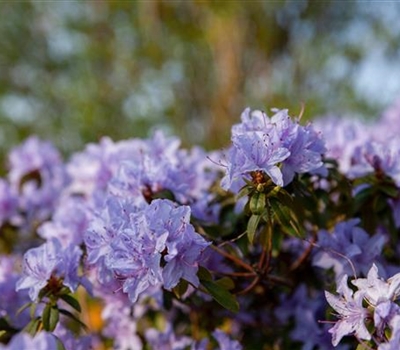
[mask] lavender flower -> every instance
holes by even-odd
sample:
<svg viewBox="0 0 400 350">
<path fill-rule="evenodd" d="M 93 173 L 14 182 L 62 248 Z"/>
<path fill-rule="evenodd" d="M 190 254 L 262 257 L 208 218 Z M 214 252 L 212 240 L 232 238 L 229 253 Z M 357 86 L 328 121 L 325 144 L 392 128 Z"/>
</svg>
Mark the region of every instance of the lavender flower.
<svg viewBox="0 0 400 350">
<path fill-rule="evenodd" d="M 215 339 L 217 340 L 219 347 L 220 350 L 242 350 L 242 347 L 239 342 L 235 340 L 231 340 L 229 336 L 224 332 L 222 330 L 216 329 L 212 334 Z"/>
<path fill-rule="evenodd" d="M 353 291 L 348 287 L 347 282 L 348 276 L 344 274 L 336 291 L 340 294 L 340 297 L 334 295 L 326 291 L 325 295 L 328 302 L 334 310 L 338 313 L 339 321 L 337 321 L 334 327 L 329 330 L 332 335 L 332 345 L 336 347 L 342 338 L 347 335 L 354 334 L 360 339 L 367 340 L 371 340 L 371 335 L 365 325 L 365 319 L 371 317 L 371 316 L 367 309 L 363 307 L 362 303 L 364 298 L 364 293 L 361 291 L 356 291 L 353 296 Z"/>
<path fill-rule="evenodd" d="M 313 258 L 313 265 L 326 269 L 333 268 L 336 276 L 337 283 L 341 280 L 342 276 L 362 272 L 366 274 L 374 261 L 379 257 L 386 239 L 383 234 L 377 233 L 371 237 L 361 228 L 356 225 L 361 221 L 358 219 L 352 219 L 347 221 L 341 222 L 335 225 L 332 233 L 322 229 L 318 234 L 318 243 L 321 248 L 316 253 Z"/>
<path fill-rule="evenodd" d="M 5 345 L 0 344 L 0 350 L 25 350 L 32 349 L 49 350 L 53 350 L 58 348 L 57 340 L 51 333 L 43 332 L 39 332 L 35 337 L 31 337 L 28 333 L 20 333 L 13 337 L 9 344 Z"/>
<path fill-rule="evenodd" d="M 186 336 L 179 336 L 175 334 L 172 325 L 168 322 L 163 332 L 153 328 L 147 329 L 145 333 L 145 337 L 151 348 L 151 349 L 170 350 L 184 350 L 193 343 L 192 339 Z"/>
<path fill-rule="evenodd" d="M 106 191 L 109 181 L 117 172 L 122 161 L 132 158 L 141 148 L 144 141 L 137 139 L 133 139 L 126 141 L 122 141 L 114 143 L 110 138 L 103 137 L 98 144 L 88 144 L 82 152 L 74 154 L 71 158 L 67 165 L 67 171 L 72 180 L 68 189 L 68 193 L 84 195 L 86 197 L 91 197 L 94 193 Z"/>
<path fill-rule="evenodd" d="M 397 186 L 400 186 L 400 165 L 398 161 L 400 154 L 400 141 L 397 137 L 387 141 L 387 139 L 384 143 L 380 143 L 372 141 L 367 142 L 362 146 L 356 148 L 353 154 L 352 161 L 352 165 L 348 172 L 349 178 L 357 178 L 371 173 L 375 173 L 379 176 L 385 175 L 393 179 Z"/>
<path fill-rule="evenodd" d="M 400 315 L 400 307 L 392 301 L 383 301 L 378 304 L 375 308 L 373 317 L 377 335 L 382 339 L 384 336 L 384 332 L 386 328 L 392 321 L 394 317 Z"/>
<path fill-rule="evenodd" d="M 65 285 L 71 289 L 71 291 L 75 291 L 81 279 L 77 274 L 77 270 L 82 251 L 76 246 L 70 246 L 66 249 L 63 248 L 58 240 L 53 238 L 44 244 L 36 248 L 33 248 L 27 251 L 24 256 L 23 273 L 22 277 L 16 282 L 16 291 L 29 289 L 29 295 L 32 301 L 36 301 L 38 297 L 40 290 L 47 285 L 51 277 L 58 279 Z"/>
<path fill-rule="evenodd" d="M 183 278 L 198 287 L 199 281 L 196 275 L 201 254 L 208 244 L 202 237 L 195 232 L 193 227 L 190 223 L 190 208 L 186 206 L 177 207 L 174 203 L 168 200 L 155 200 L 138 211 L 126 211 L 118 198 L 110 199 L 106 202 L 107 206 L 108 218 L 112 216 L 115 220 L 106 219 L 108 224 L 104 225 L 103 215 L 99 215 L 92 223 L 85 235 L 85 240 L 88 250 L 88 263 L 101 265 L 100 283 L 108 282 L 111 276 L 121 283 L 123 291 L 128 294 L 131 302 L 135 302 L 141 294 L 149 290 L 153 287 L 162 285 L 167 289 L 171 289 Z M 162 258 L 165 263 L 165 267 L 161 266 Z"/>
<path fill-rule="evenodd" d="M 8 177 L 11 187 L 15 192 L 19 193 L 18 202 L 19 209 L 24 215 L 24 220 L 21 225 L 27 224 L 30 225 L 35 224 L 35 221 L 41 222 L 49 218 L 55 206 L 62 191 L 67 183 L 67 178 L 61 156 L 51 143 L 42 141 L 35 137 L 30 137 L 21 145 L 12 150 L 9 156 L 9 161 L 10 169 Z"/>
<path fill-rule="evenodd" d="M 392 333 L 390 338 L 388 342 L 382 343 L 378 346 L 378 350 L 398 350 L 400 342 L 400 315 L 396 315 L 391 319 L 390 326 Z"/>
<path fill-rule="evenodd" d="M 52 220 L 44 223 L 38 228 L 38 234 L 45 239 L 57 238 L 65 247 L 71 245 L 80 245 L 83 241 L 83 237 L 88 225 L 88 210 L 87 205 L 81 197 L 67 197 L 62 200 L 52 216 Z"/>
<path fill-rule="evenodd" d="M 381 302 L 390 301 L 395 301 L 400 295 L 400 273 L 393 276 L 386 281 L 382 279 L 378 276 L 378 268 L 374 263 L 368 273 L 367 278 L 359 278 L 352 281 L 355 286 L 365 294 L 365 297 L 371 305 L 376 306 Z"/>
<path fill-rule="evenodd" d="M 371 132 L 372 128 L 364 122 L 358 119 L 340 118 L 336 116 L 329 116 L 315 121 L 314 122 L 315 129 L 321 131 L 326 141 L 326 155 L 328 158 L 332 158 L 338 161 L 340 171 L 345 174 L 347 174 L 352 164 L 354 150 L 358 147 L 362 145 L 371 138 Z"/>
<path fill-rule="evenodd" d="M 332 349 L 331 338 L 327 332 L 327 324 L 322 324 L 317 321 L 323 318 L 325 313 L 326 303 L 324 295 L 322 292 L 314 290 L 308 290 L 305 284 L 301 284 L 290 297 L 282 299 L 280 306 L 276 308 L 276 316 L 282 325 L 287 325 L 292 317 L 294 321 L 294 327 L 290 332 L 291 339 L 302 343 L 302 350 L 311 350 L 317 347 L 321 350 L 327 350 Z M 342 350 L 349 348 L 345 345 L 338 347 Z"/>
<path fill-rule="evenodd" d="M 29 298 L 28 293 L 24 291 L 18 292 L 15 291 L 15 285 L 20 276 L 20 274 L 16 272 L 15 266 L 19 263 L 20 257 L 16 256 L 4 256 L 0 256 L 0 296 L 1 294 L 0 303 L 0 318 L 7 318 L 9 323 L 14 327 L 19 328 L 23 328 L 29 321 L 29 314 L 28 309 L 21 313 L 17 313 L 17 310 L 25 304 L 29 302 Z"/>
<path fill-rule="evenodd" d="M 225 189 L 237 192 L 244 184 L 243 178 L 250 179 L 251 172 L 260 171 L 270 178 L 277 186 L 285 186 L 293 180 L 294 175 L 314 171 L 322 167 L 322 156 L 325 151 L 325 147 L 320 134 L 314 131 L 311 125 L 304 127 L 293 121 L 286 110 L 273 110 L 277 113 L 270 119 L 264 112 L 245 110 L 242 115 L 242 123 L 232 127 L 232 146 L 228 152 L 226 174 L 220 185 Z"/>
<path fill-rule="evenodd" d="M 142 341 L 137 333 L 138 320 L 144 317 L 145 314 L 149 309 L 137 302 L 134 306 L 130 305 L 129 300 L 124 293 L 117 297 L 114 295 L 105 295 L 103 299 L 105 302 L 105 306 L 101 314 L 102 318 L 105 322 L 105 326 L 102 333 L 107 337 L 113 340 L 113 348 L 118 349 L 142 349 L 143 347 Z"/>
<path fill-rule="evenodd" d="M 207 159 L 207 153 L 199 147 L 190 151 L 179 149 L 179 140 L 175 138 L 167 138 L 160 132 L 156 132 L 152 138 L 143 141 L 131 158 L 122 162 L 118 170 L 109 183 L 109 191 L 116 196 L 132 198 L 138 208 L 148 203 L 163 191 L 170 191 L 178 203 L 191 206 L 199 219 L 211 219 L 215 221 L 219 212 L 219 205 L 212 203 L 215 196 L 209 192 L 211 185 L 216 181 L 218 174 L 216 165 Z"/>
</svg>

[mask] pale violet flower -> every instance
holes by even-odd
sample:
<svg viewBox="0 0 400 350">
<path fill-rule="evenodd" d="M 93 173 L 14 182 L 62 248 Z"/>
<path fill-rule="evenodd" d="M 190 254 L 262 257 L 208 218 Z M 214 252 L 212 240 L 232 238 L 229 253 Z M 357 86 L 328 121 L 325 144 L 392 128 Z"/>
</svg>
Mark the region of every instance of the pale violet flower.
<svg viewBox="0 0 400 350">
<path fill-rule="evenodd" d="M 321 134 L 315 131 L 311 124 L 304 126 L 300 125 L 298 121 L 291 118 L 286 110 L 274 110 L 275 114 L 270 118 L 263 112 L 247 108 L 242 114 L 241 123 L 233 126 L 231 139 L 232 145 L 226 157 L 226 173 L 220 184 L 224 189 L 236 192 L 246 183 L 243 179 L 251 179 L 252 172 L 261 171 L 278 186 L 286 186 L 292 181 L 295 175 L 315 171 L 320 171 L 323 166 L 322 157 L 326 150 Z"/>
<path fill-rule="evenodd" d="M 332 335 L 332 345 L 336 347 L 343 337 L 347 335 L 354 335 L 360 339 L 366 340 L 370 340 L 371 336 L 365 324 L 365 320 L 372 317 L 371 316 L 368 310 L 362 306 L 364 297 L 364 293 L 360 291 L 355 292 L 354 294 L 347 284 L 348 275 L 344 275 L 336 291 L 341 295 L 337 296 L 329 292 L 325 291 L 326 298 L 331 307 L 336 311 L 339 318 L 334 327 L 329 330 Z"/>
<path fill-rule="evenodd" d="M 386 281 L 378 276 L 378 268 L 374 263 L 368 273 L 367 278 L 361 278 L 353 280 L 351 283 L 358 287 L 359 290 L 362 291 L 369 303 L 374 306 L 378 305 L 380 302 L 389 301 L 395 301 L 400 294 L 400 273 L 393 276 Z"/>
<path fill-rule="evenodd" d="M 80 283 L 84 281 L 77 275 L 80 258 L 83 251 L 77 246 L 71 245 L 66 248 L 62 247 L 61 243 L 57 239 L 53 238 L 40 246 L 29 250 L 25 253 L 23 261 L 23 272 L 21 277 L 16 284 L 16 291 L 29 289 L 29 296 L 32 301 L 36 301 L 41 289 L 46 286 L 51 277 L 60 278 L 65 286 L 69 287 L 71 291 L 75 291 Z"/>
<path fill-rule="evenodd" d="M 397 350 L 399 349 L 400 339 L 400 315 L 395 315 L 397 316 L 394 316 L 390 323 L 390 327 L 392 331 L 391 337 L 390 338 L 388 342 L 380 344 L 378 348 L 378 350 Z"/>
<path fill-rule="evenodd" d="M 31 337 L 28 333 L 20 333 L 14 336 L 8 345 L 0 344 L 0 350 L 30 350 L 34 349 L 47 350 L 53 350 L 58 348 L 58 344 L 55 336 L 50 333 L 44 332 L 40 332 L 35 335 L 35 337 Z"/>
<path fill-rule="evenodd" d="M 326 269 L 333 268 L 336 278 L 337 284 L 344 275 L 352 275 L 362 273 L 366 275 L 374 261 L 378 261 L 383 247 L 387 239 L 383 234 L 378 232 L 371 236 L 362 228 L 358 226 L 360 222 L 358 218 L 337 223 L 332 231 L 320 230 L 318 234 L 318 244 L 320 248 L 317 250 L 313 258 L 313 265 Z"/>
</svg>

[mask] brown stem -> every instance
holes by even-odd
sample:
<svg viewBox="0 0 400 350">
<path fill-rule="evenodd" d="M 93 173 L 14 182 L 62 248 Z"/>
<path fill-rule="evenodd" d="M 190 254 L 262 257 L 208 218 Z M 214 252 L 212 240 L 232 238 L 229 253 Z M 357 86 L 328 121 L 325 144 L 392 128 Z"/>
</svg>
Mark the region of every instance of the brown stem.
<svg viewBox="0 0 400 350">
<path fill-rule="evenodd" d="M 297 269 L 307 258 L 309 256 L 316 241 L 316 237 L 314 236 L 310 242 L 309 242 L 310 244 L 301 255 L 299 258 L 292 263 L 289 269 L 289 271 L 293 271 Z"/>
<path fill-rule="evenodd" d="M 268 275 L 267 274 L 266 279 L 276 283 L 279 284 L 281 284 L 291 288 L 293 288 L 293 283 L 290 281 L 284 278 L 278 276 L 272 275 Z"/>
<path fill-rule="evenodd" d="M 243 290 L 235 294 L 239 295 L 243 295 L 249 292 L 258 284 L 260 280 L 260 276 L 256 276 L 252 283 Z"/>
<path fill-rule="evenodd" d="M 225 272 L 213 271 L 209 271 L 213 274 L 216 274 L 228 276 L 239 277 L 255 277 L 257 274 L 254 272 Z"/>
<path fill-rule="evenodd" d="M 217 252 L 226 258 L 232 261 L 237 265 L 242 267 L 248 271 L 254 273 L 254 269 L 249 265 L 244 262 L 233 255 L 232 255 L 225 251 L 214 245 L 211 245 L 212 249 L 216 250 Z"/>
</svg>

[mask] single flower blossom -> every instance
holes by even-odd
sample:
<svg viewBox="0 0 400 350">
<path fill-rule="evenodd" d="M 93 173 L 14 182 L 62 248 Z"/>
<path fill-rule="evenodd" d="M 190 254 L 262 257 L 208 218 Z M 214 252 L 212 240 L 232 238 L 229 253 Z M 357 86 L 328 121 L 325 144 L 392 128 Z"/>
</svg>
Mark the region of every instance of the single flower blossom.
<svg viewBox="0 0 400 350">
<path fill-rule="evenodd" d="M 364 293 L 360 291 L 355 292 L 354 295 L 352 290 L 348 287 L 347 282 L 348 276 L 344 275 L 342 278 L 337 290 L 340 295 L 339 297 L 325 290 L 325 297 L 332 308 L 336 311 L 339 318 L 334 327 L 329 330 L 332 335 L 332 342 L 333 346 L 337 346 L 340 341 L 344 336 L 353 334 L 360 339 L 366 340 L 370 340 L 371 336 L 365 324 L 365 320 L 371 316 L 368 310 L 362 306 L 364 297 Z"/>
<path fill-rule="evenodd" d="M 358 287 L 358 289 L 364 293 L 366 298 L 371 305 L 376 306 L 380 303 L 386 301 L 396 301 L 400 294 L 400 273 L 393 276 L 386 281 L 378 276 L 378 268 L 374 263 L 368 273 L 367 278 L 359 278 L 352 281 L 352 284 Z"/>
<path fill-rule="evenodd" d="M 38 297 L 40 290 L 48 284 L 49 280 L 53 277 L 65 284 L 71 291 L 75 291 L 82 279 L 77 275 L 79 262 L 82 252 L 79 247 L 72 245 L 65 249 L 57 239 L 53 238 L 37 248 L 33 248 L 27 251 L 24 256 L 23 271 L 21 278 L 16 282 L 16 291 L 29 289 L 29 295 L 32 301 L 36 301 Z"/>
</svg>

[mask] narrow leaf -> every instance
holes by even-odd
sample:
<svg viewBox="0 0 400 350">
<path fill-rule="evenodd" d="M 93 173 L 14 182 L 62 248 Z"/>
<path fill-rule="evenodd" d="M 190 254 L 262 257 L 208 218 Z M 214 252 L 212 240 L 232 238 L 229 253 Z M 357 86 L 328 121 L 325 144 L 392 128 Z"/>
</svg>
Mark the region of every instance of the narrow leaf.
<svg viewBox="0 0 400 350">
<path fill-rule="evenodd" d="M 256 231 L 261 218 L 261 215 L 257 215 L 253 214 L 250 218 L 247 225 L 247 234 L 249 241 L 251 244 L 253 243 Z"/>
<path fill-rule="evenodd" d="M 83 328 L 86 330 L 88 329 L 86 325 L 78 318 L 73 314 L 67 310 L 63 309 L 59 309 L 59 312 L 64 315 L 70 318 L 76 322 Z"/>
<path fill-rule="evenodd" d="M 57 349 L 55 350 L 66 350 L 66 349 L 62 342 L 59 338 L 55 336 L 57 345 Z"/>
<path fill-rule="evenodd" d="M 29 302 L 23 305 L 16 311 L 16 315 L 18 315 L 24 311 L 26 309 L 31 306 L 32 302 Z"/>
<path fill-rule="evenodd" d="M 223 287 L 212 281 L 201 280 L 201 283 L 206 289 L 214 299 L 217 302 L 226 309 L 235 313 L 239 312 L 239 305 L 234 295 L 231 294 L 228 290 Z"/>
<path fill-rule="evenodd" d="M 68 294 L 62 294 L 60 297 L 69 305 L 76 310 L 76 311 L 81 312 L 81 307 L 79 303 L 75 298 Z"/>
<path fill-rule="evenodd" d="M 278 221 L 283 227 L 288 234 L 293 235 L 295 234 L 302 237 L 302 231 L 298 222 L 297 218 L 292 213 L 289 208 L 282 205 L 277 199 L 271 198 L 269 201 L 275 217 Z"/>
<path fill-rule="evenodd" d="M 47 304 L 44 309 L 42 314 L 42 318 L 43 326 L 46 331 L 50 331 L 50 318 L 51 308 L 52 308 L 50 304 Z"/>
</svg>

